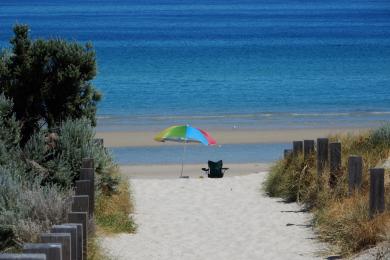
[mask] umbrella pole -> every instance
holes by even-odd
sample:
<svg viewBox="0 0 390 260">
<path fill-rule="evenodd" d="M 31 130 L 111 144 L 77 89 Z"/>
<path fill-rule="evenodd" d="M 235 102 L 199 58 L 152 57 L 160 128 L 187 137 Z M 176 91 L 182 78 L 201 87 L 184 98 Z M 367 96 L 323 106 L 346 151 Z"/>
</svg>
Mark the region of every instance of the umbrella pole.
<svg viewBox="0 0 390 260">
<path fill-rule="evenodd" d="M 186 150 L 186 146 L 187 142 L 185 140 L 183 150 L 182 162 L 181 173 L 180 177 L 184 176 L 183 175 L 184 163 L 184 161 Z"/>
</svg>

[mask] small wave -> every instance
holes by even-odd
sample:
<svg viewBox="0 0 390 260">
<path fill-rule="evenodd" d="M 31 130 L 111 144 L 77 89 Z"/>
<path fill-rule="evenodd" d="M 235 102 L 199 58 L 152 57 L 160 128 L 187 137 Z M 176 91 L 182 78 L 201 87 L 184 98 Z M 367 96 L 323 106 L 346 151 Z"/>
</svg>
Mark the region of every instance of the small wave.
<svg viewBox="0 0 390 260">
<path fill-rule="evenodd" d="M 375 111 L 373 112 L 368 112 L 369 114 L 380 115 L 389 115 L 390 113 L 390 111 Z"/>
<path fill-rule="evenodd" d="M 115 117 L 113 116 L 105 116 L 99 115 L 101 116 L 97 115 L 96 117 L 98 120 L 107 119 L 111 119 Z"/>
<path fill-rule="evenodd" d="M 351 113 L 343 112 L 339 113 L 292 113 L 291 115 L 295 117 L 316 117 L 333 116 L 346 116 L 351 115 Z"/>
</svg>

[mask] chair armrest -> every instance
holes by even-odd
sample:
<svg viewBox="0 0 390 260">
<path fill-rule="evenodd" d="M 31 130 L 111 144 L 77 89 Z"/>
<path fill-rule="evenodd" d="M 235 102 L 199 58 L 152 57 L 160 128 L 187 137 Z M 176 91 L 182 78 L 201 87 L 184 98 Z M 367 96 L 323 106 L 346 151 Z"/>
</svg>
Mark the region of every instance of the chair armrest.
<svg viewBox="0 0 390 260">
<path fill-rule="evenodd" d="M 222 168 L 222 170 L 228 170 L 230 168 Z"/>
<path fill-rule="evenodd" d="M 202 168 L 202 170 L 206 172 L 210 170 L 206 168 Z"/>
</svg>

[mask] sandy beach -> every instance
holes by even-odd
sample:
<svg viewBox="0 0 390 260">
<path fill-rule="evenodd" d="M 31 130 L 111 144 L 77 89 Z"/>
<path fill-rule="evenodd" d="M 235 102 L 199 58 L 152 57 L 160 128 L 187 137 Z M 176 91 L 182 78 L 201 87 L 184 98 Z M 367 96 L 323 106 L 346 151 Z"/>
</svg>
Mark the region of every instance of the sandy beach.
<svg viewBox="0 0 390 260">
<path fill-rule="evenodd" d="M 261 190 L 261 185 L 267 173 L 262 172 L 257 174 L 237 175 L 221 179 L 195 178 L 184 179 L 134 178 L 130 180 L 135 202 L 135 210 L 134 217 L 138 227 L 137 234 L 122 234 L 102 238 L 102 245 L 108 253 L 116 259 L 154 259 L 159 260 L 190 259 L 232 259 L 316 259 L 324 247 L 315 240 L 315 235 L 310 226 L 310 214 L 302 212 L 300 207 L 294 203 L 287 204 L 277 199 L 267 197 Z"/>
<path fill-rule="evenodd" d="M 294 140 L 313 139 L 320 137 L 324 137 L 330 134 L 349 133 L 357 133 L 368 130 L 365 128 L 358 129 L 354 128 L 348 128 L 328 129 L 322 128 L 324 129 L 300 129 L 268 130 L 243 130 L 239 129 L 225 130 L 209 130 L 213 137 L 217 140 L 218 144 L 238 144 L 261 143 L 279 143 L 290 142 Z M 104 143 L 106 147 L 127 147 L 148 146 L 171 145 L 175 145 L 175 143 L 168 142 L 163 144 L 155 141 L 153 139 L 157 132 L 139 131 L 129 131 L 127 132 L 97 132 L 96 137 L 104 139 Z"/>
<path fill-rule="evenodd" d="M 136 179 L 163 179 L 172 178 L 176 179 L 180 176 L 181 170 L 181 164 L 156 165 L 151 164 L 151 165 L 120 165 L 120 171 L 123 177 L 127 178 Z M 243 163 L 241 164 L 227 164 L 223 166 L 230 168 L 225 172 L 226 176 L 242 176 L 247 175 L 254 172 L 263 172 L 268 170 L 271 164 L 263 163 Z M 193 178 L 205 177 L 204 172 L 200 169 L 204 168 L 208 168 L 207 163 L 203 164 L 186 164 L 184 167 L 183 175 Z"/>
</svg>

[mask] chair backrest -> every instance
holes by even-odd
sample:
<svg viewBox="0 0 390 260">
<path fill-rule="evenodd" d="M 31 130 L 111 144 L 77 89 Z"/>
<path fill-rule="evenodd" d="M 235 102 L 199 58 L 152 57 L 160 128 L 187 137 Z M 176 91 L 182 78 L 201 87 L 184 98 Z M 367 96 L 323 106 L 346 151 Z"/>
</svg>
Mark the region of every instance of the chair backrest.
<svg viewBox="0 0 390 260">
<path fill-rule="evenodd" d="M 210 170 L 210 175 L 218 175 L 222 174 L 222 170 L 223 164 L 222 160 L 220 160 L 216 162 L 210 161 L 208 161 L 208 165 Z"/>
</svg>

